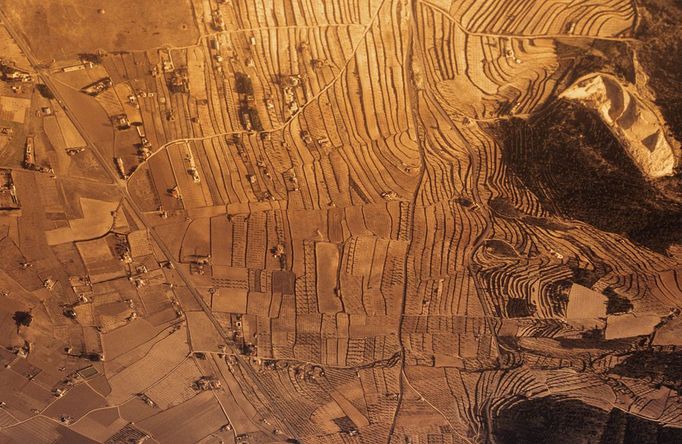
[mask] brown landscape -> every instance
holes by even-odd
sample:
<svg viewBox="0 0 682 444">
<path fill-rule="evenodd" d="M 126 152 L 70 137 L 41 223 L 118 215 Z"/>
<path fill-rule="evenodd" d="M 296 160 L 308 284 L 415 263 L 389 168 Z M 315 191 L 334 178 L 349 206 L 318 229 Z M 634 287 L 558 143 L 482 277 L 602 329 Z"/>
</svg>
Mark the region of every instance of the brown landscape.
<svg viewBox="0 0 682 444">
<path fill-rule="evenodd" d="M 528 443 L 681 443 L 682 433 L 682 3 L 678 0 L 48 0 L 0 0 L 0 443 L 385 443 L 389 444 Z"/>
</svg>

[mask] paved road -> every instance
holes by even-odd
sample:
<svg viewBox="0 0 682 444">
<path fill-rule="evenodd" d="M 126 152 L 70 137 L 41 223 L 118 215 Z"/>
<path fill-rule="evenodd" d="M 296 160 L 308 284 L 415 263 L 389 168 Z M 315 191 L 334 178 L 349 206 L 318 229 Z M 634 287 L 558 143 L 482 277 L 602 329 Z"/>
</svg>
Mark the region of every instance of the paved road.
<svg viewBox="0 0 682 444">
<path fill-rule="evenodd" d="M 0 11 L 0 17 L 8 32 L 23 52 L 31 65 L 38 73 L 42 80 L 54 95 L 56 99 L 82 136 L 112 181 L 116 184 L 123 200 L 147 230 L 162 252 L 167 260 L 174 265 L 178 275 L 211 321 L 228 346 L 232 342 L 232 338 L 226 333 L 214 316 L 212 312 L 193 285 L 185 270 L 180 265 L 154 229 L 146 225 L 144 213 L 131 197 L 128 191 L 126 181 L 121 179 L 113 164 L 104 157 L 97 148 L 88 132 L 78 119 L 76 114 L 71 110 L 58 89 L 50 77 L 49 71 L 37 68 L 40 64 L 22 35 L 13 28 L 10 21 L 4 12 Z"/>
</svg>

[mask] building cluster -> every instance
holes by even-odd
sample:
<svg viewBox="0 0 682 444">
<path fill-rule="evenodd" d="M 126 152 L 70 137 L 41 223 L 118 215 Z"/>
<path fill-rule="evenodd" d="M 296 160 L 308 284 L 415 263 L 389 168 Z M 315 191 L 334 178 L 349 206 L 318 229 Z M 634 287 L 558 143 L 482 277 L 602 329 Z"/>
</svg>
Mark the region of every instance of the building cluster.
<svg viewBox="0 0 682 444">
<path fill-rule="evenodd" d="M 235 75 L 235 88 L 239 98 L 239 110 L 240 122 L 244 130 L 251 132 L 252 131 L 263 131 L 263 126 L 259 115 L 258 110 L 255 106 L 254 90 L 252 80 L 248 74 L 236 72 Z"/>
<path fill-rule="evenodd" d="M 82 91 L 87 94 L 93 96 L 97 96 L 99 95 L 113 86 L 113 82 L 111 78 L 107 77 L 101 79 L 82 88 Z"/>
<path fill-rule="evenodd" d="M 53 169 L 49 167 L 45 167 L 37 164 L 36 162 L 35 149 L 35 137 L 32 135 L 28 135 L 26 139 L 24 151 L 24 157 L 23 166 L 27 169 L 45 173 L 53 173 Z"/>
<path fill-rule="evenodd" d="M 167 77 L 169 91 L 173 93 L 189 93 L 189 80 L 188 75 L 187 68 L 183 67 L 181 68 L 173 69 Z"/>
<path fill-rule="evenodd" d="M 0 169 L 0 214 L 17 213 L 21 211 L 21 208 L 16 194 L 16 190 L 11 170 L 5 169 Z"/>
<path fill-rule="evenodd" d="M 33 76 L 27 71 L 17 67 L 15 64 L 8 60 L 0 59 L 0 78 L 5 81 L 10 82 L 18 82 L 27 83 L 33 81 Z"/>
</svg>

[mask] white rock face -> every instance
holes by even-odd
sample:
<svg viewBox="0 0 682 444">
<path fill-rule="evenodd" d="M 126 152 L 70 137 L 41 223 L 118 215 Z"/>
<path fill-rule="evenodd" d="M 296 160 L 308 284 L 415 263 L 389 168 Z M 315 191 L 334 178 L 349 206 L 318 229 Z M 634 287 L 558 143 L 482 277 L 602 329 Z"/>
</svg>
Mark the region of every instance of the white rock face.
<svg viewBox="0 0 682 444">
<path fill-rule="evenodd" d="M 577 81 L 558 97 L 576 101 L 588 108 L 596 110 L 604 121 L 623 144 L 628 154 L 646 177 L 653 179 L 659 178 L 673 174 L 675 165 L 674 149 L 666 138 L 657 113 L 616 79 L 606 74 L 590 74 Z"/>
</svg>

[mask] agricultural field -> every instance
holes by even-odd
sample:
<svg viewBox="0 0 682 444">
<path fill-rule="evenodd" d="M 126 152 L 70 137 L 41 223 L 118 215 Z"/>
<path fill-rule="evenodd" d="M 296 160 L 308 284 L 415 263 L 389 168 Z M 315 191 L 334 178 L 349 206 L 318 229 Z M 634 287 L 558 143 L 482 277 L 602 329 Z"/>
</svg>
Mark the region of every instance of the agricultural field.
<svg viewBox="0 0 682 444">
<path fill-rule="evenodd" d="M 0 0 L 0 443 L 414 443 L 682 443 L 682 53 L 682 5 L 676 0 L 172 0 Z"/>
</svg>

